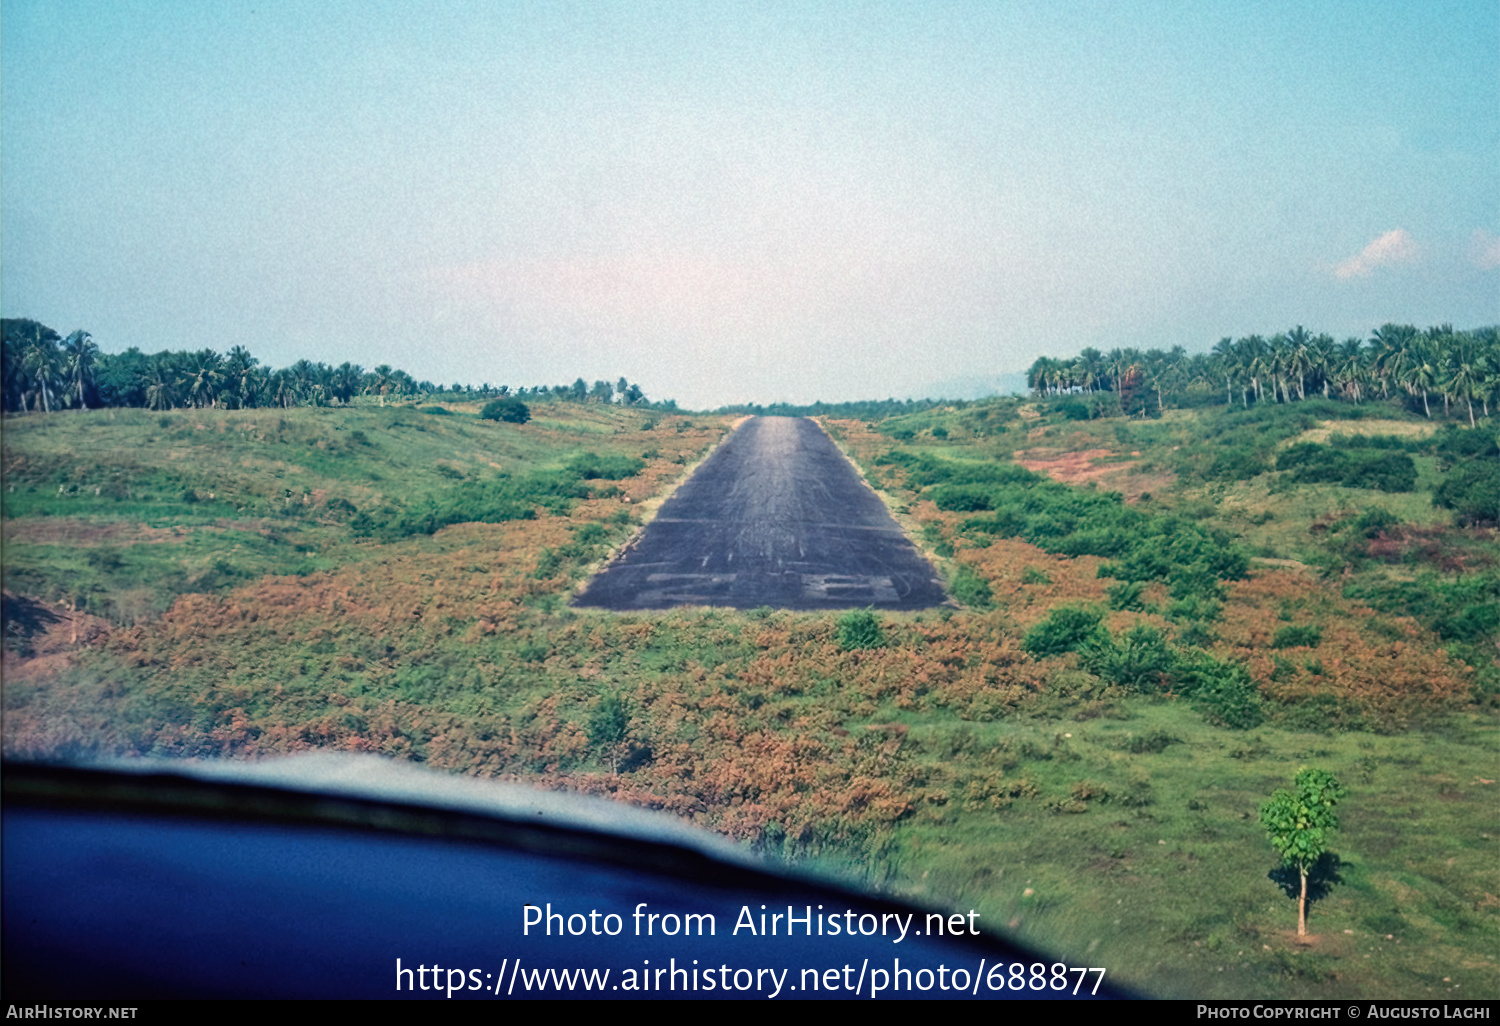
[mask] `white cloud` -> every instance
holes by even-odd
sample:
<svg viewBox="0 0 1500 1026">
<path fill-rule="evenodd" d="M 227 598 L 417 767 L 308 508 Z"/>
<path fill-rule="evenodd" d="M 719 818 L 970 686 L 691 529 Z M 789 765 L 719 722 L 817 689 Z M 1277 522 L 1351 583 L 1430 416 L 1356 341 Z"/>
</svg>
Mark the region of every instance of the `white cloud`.
<svg viewBox="0 0 1500 1026">
<path fill-rule="evenodd" d="M 1341 280 L 1368 276 L 1378 267 L 1414 262 L 1418 255 L 1418 247 L 1411 235 L 1406 230 L 1398 228 L 1384 233 L 1365 247 L 1357 254 L 1341 262 L 1334 267 L 1334 275 Z"/>
</svg>

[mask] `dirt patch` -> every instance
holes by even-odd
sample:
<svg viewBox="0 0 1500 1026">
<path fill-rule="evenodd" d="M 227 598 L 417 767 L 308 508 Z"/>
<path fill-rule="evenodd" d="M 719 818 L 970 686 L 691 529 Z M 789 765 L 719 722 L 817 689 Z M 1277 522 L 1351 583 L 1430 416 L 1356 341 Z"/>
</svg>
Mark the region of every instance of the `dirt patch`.
<svg viewBox="0 0 1500 1026">
<path fill-rule="evenodd" d="M 1114 454 L 1105 449 L 1091 449 L 1073 452 L 1057 453 L 1046 450 L 1034 449 L 1016 451 L 1013 455 L 1017 462 L 1028 470 L 1044 473 L 1056 481 L 1069 484 L 1076 484 L 1102 477 L 1129 465 L 1128 463 L 1101 463 Z"/>
<path fill-rule="evenodd" d="M 1013 452 L 1013 458 L 1026 469 L 1043 474 L 1060 483 L 1078 485 L 1093 481 L 1123 494 L 1128 502 L 1134 503 L 1142 497 L 1167 488 L 1172 482 L 1171 474 L 1158 470 L 1144 471 L 1140 469 L 1139 453 L 1117 454 L 1101 448 L 1072 451 L 1032 448 Z"/>
<path fill-rule="evenodd" d="M 64 545 L 84 548 L 105 545 L 148 544 L 179 541 L 194 532 L 218 532 L 236 530 L 264 533 L 274 524 L 270 519 L 218 519 L 212 525 L 204 524 L 188 526 L 156 527 L 124 521 L 101 522 L 59 517 L 9 520 L 3 526 L 3 540 L 5 545 Z"/>
<path fill-rule="evenodd" d="M 1470 533 L 1443 526 L 1426 527 L 1401 523 L 1381 532 L 1366 542 L 1365 549 L 1369 557 L 1391 565 L 1429 564 L 1437 566 L 1443 573 L 1460 573 L 1493 566 L 1495 561 L 1492 551 L 1482 544 L 1486 532 L 1480 528 Z M 1489 541 L 1493 543 L 1495 532 L 1489 531 Z"/>
<path fill-rule="evenodd" d="M 90 547 L 108 544 L 127 544 L 165 542 L 181 538 L 184 532 L 183 528 L 157 528 L 138 523 L 120 522 L 103 523 L 67 518 L 12 519 L 4 524 L 3 535 L 5 545 L 64 545 L 80 547 Z"/>
</svg>

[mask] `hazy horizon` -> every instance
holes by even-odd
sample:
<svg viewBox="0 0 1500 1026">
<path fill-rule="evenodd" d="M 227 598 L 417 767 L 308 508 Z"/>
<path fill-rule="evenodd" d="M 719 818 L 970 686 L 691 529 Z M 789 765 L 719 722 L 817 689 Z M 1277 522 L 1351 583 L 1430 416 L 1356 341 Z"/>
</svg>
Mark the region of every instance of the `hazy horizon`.
<svg viewBox="0 0 1500 1026">
<path fill-rule="evenodd" d="M 1500 79 L 1500 8 L 1494 3 L 1081 4 L 1055 11 L 1026 4 L 789 3 L 745 9 L 691 3 L 527 4 L 45 2 L 0 0 L 0 310 L 66 331 L 85 328 L 106 351 L 247 347 L 265 362 L 392 363 L 421 380 L 534 384 L 623 376 L 685 406 L 869 399 L 1022 371 L 1037 358 L 1122 346 L 1206 349 L 1219 339 L 1302 325 L 1343 338 L 1392 322 L 1473 327 L 1500 322 Z"/>
</svg>

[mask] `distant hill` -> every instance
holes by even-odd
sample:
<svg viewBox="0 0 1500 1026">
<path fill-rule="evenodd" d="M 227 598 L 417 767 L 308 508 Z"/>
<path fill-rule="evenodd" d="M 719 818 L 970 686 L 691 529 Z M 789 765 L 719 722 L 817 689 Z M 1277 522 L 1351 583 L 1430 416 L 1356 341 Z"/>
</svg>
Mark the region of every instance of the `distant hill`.
<svg viewBox="0 0 1500 1026">
<path fill-rule="evenodd" d="M 1026 373 L 1022 372 L 991 375 L 969 375 L 950 378 L 928 384 L 910 393 L 912 398 L 951 399 L 973 400 L 996 395 L 1023 394 L 1027 391 Z"/>
</svg>

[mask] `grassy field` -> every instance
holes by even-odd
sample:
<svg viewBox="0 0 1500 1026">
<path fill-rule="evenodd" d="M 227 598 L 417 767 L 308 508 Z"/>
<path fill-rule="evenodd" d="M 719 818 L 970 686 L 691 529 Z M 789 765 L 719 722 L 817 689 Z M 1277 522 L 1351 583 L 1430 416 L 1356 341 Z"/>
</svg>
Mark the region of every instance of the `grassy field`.
<svg viewBox="0 0 1500 1026">
<path fill-rule="evenodd" d="M 917 615 L 878 615 L 878 643 L 854 647 L 838 615 L 697 609 L 623 615 L 570 609 L 566 599 L 730 426 L 728 419 L 542 402 L 526 426 L 482 422 L 475 406 L 181 412 L 101 411 L 10 419 L 5 426 L 6 756 L 77 759 L 109 754 L 254 757 L 316 749 L 375 751 L 457 772 L 601 794 L 678 814 L 796 865 L 853 878 L 946 909 L 979 909 L 982 922 L 1159 996 L 1500 997 L 1500 745 L 1496 719 L 1497 547 L 1493 531 L 1457 528 L 1431 496 L 1445 475 L 1436 433 L 1396 412 L 1333 426 L 1314 410 L 1172 411 L 1158 422 L 1068 421 L 1044 404 L 995 401 L 872 425 L 848 420 L 827 425 L 965 600 Z M 1295 937 L 1296 912 L 1256 813 L 1272 792 L 1308 765 L 1332 770 L 1349 790 L 1306 939 Z M 1406 445 L 1416 476 L 1405 492 L 1297 479 L 1275 460 L 1298 444 L 1342 444 L 1359 432 L 1375 457 Z M 597 714 L 617 700 L 629 716 L 625 740 L 607 740 Z M 1077 610 L 1088 630 L 1059 644 L 1060 610 Z M 1016 455 L 1073 484 L 1044 484 L 1016 466 Z"/>
<path fill-rule="evenodd" d="M 1046 799 L 996 805 L 991 796 L 958 793 L 897 826 L 884 849 L 886 884 L 939 906 L 979 908 L 987 920 L 1075 964 L 1104 965 L 1149 993 L 1179 997 L 1493 996 L 1499 970 L 1495 960 L 1495 842 L 1494 725 L 1486 718 L 1460 717 L 1445 728 L 1392 737 L 1265 730 L 1233 734 L 1210 727 L 1176 703 L 1124 702 L 1103 721 L 1041 718 L 1004 726 L 911 728 L 921 749 L 961 762 L 996 760 L 990 752 L 1030 749 L 1024 776 Z M 1351 789 L 1333 846 L 1336 857 L 1326 895 L 1313 903 L 1308 938 L 1296 937 L 1296 901 L 1272 879 L 1279 866 L 1255 814 L 1268 795 L 1304 764 L 1330 769 Z"/>
</svg>

